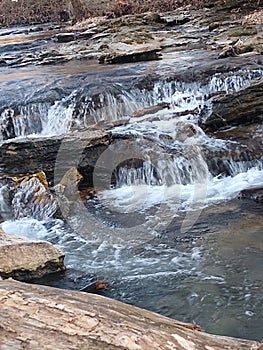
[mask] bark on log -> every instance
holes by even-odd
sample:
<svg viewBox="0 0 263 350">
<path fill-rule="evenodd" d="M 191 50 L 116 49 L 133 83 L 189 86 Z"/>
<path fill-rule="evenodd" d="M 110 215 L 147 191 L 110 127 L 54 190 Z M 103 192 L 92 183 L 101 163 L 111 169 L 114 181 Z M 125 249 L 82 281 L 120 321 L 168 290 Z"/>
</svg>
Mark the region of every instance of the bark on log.
<svg viewBox="0 0 263 350">
<path fill-rule="evenodd" d="M 226 349 L 231 350 L 259 350 L 260 344 L 255 341 L 244 340 L 207 334 L 200 331 L 198 326 L 184 323 L 170 319 L 142 309 L 100 296 L 77 292 L 63 290 L 35 285 L 31 285 L 11 280 L 0 281 L 0 302 L 1 306 L 0 321 L 0 349 L 64 349 L 84 349 L 93 350 L 97 349 L 160 350 L 221 350 Z"/>
</svg>

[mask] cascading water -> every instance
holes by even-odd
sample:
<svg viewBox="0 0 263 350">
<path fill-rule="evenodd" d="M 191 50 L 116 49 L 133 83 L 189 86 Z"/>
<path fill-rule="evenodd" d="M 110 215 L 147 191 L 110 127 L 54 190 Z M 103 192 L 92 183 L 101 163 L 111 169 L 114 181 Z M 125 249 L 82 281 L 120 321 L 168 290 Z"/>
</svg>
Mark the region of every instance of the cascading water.
<svg viewBox="0 0 263 350">
<path fill-rule="evenodd" d="M 135 112 L 157 104 L 167 103 L 169 107 L 166 118 L 170 119 L 173 113 L 183 113 L 189 119 L 197 120 L 198 116 L 206 105 L 210 109 L 209 96 L 217 92 L 223 91 L 229 93 L 240 90 L 244 86 L 254 79 L 259 77 L 263 74 L 261 70 L 256 70 L 252 71 L 243 71 L 221 75 L 217 73 L 205 84 L 195 82 L 189 83 L 178 81 L 164 81 L 160 80 L 153 83 L 151 87 L 140 89 L 142 88 L 131 86 L 123 86 L 120 84 L 107 84 L 104 92 L 92 94 L 93 89 L 89 86 L 75 90 L 67 97 L 52 103 L 48 102 L 30 104 L 18 106 L 15 109 L 6 107 L 1 111 L 0 132 L 0 138 L 5 139 L 20 137 L 24 137 L 32 135 L 38 137 L 52 135 L 60 135 L 68 132 L 73 128 L 88 128 L 93 124 L 102 121 L 114 121 L 132 117 L 132 122 L 140 121 Z"/>
<path fill-rule="evenodd" d="M 224 299 L 224 293 L 232 288 L 233 279 L 229 282 L 233 257 L 214 263 L 212 255 L 217 253 L 213 242 L 203 246 L 203 239 L 210 226 L 219 236 L 223 229 L 214 218 L 227 224 L 236 208 L 233 203 L 226 220 L 220 216 L 220 211 L 225 215 L 226 202 L 234 199 L 241 190 L 251 186 L 263 186 L 262 171 L 262 159 L 239 161 L 233 158 L 230 148 L 235 143 L 210 137 L 198 126 L 198 120 L 202 111 L 210 108 L 210 95 L 222 91 L 232 93 L 262 75 L 262 71 L 255 70 L 215 75 L 205 83 L 190 83 L 166 80 L 154 82 L 150 87 L 138 88 L 140 82 L 132 85 L 108 84 L 101 93 L 94 94 L 85 87 L 80 87 L 62 100 L 33 108 L 21 108 L 19 112 L 2 111 L 13 127 L 14 134 L 8 133 L 2 114 L 1 133 L 7 132 L 4 138 L 32 136 L 37 137 L 68 133 L 71 129 L 88 128 L 92 124 L 102 121 L 113 121 L 130 117 L 130 123 L 111 130 L 113 136 L 121 143 L 131 139 L 137 158 L 128 149 L 126 160 L 113 169 L 113 181 L 107 190 L 97 189 L 97 196 L 85 205 L 79 199 L 72 210 L 74 214 L 60 219 L 53 219 L 59 205 L 54 196 L 41 184 L 33 178 L 12 188 L 12 195 L 6 198 L 7 188 L 2 186 L 0 190 L 0 211 L 4 222 L 2 226 L 6 232 L 24 234 L 31 238 L 45 239 L 60 246 L 66 252 L 66 263 L 68 267 L 90 272 L 108 278 L 113 284 L 107 295 L 175 317 L 179 316 L 186 321 L 200 320 L 207 325 L 195 310 L 208 309 L 216 320 L 223 304 L 221 319 L 233 311 L 224 312 L 230 302 Z M 249 280 L 244 281 L 244 291 L 239 290 L 239 299 L 245 298 L 244 311 L 235 305 L 239 315 L 251 312 L 254 297 L 263 298 L 257 290 L 252 288 L 254 295 L 248 296 Z M 214 153 L 218 156 L 226 173 L 211 166 Z M 170 105 L 152 114 L 142 110 L 163 103 Z M 39 115 L 35 127 L 30 120 L 33 115 Z M 205 250 L 212 245 L 211 256 Z M 256 235 L 257 231 L 251 229 L 251 236 Z M 245 255 L 244 261 L 249 264 L 249 257 Z M 228 155 L 225 160 L 221 152 Z M 206 216 L 201 218 L 202 209 Z M 263 133 L 259 126 L 257 133 Z M 216 268 L 211 273 L 211 266 Z"/>
</svg>

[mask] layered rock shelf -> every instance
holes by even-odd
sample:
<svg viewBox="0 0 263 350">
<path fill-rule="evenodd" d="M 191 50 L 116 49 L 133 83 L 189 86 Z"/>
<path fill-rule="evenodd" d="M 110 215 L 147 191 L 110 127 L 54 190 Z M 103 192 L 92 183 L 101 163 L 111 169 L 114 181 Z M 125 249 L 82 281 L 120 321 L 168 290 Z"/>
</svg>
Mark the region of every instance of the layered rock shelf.
<svg viewBox="0 0 263 350">
<path fill-rule="evenodd" d="M 12 176 L 22 176 L 25 174 L 33 174 L 43 170 L 47 177 L 48 183 L 52 185 L 54 181 L 54 169 L 57 169 L 57 184 L 70 167 L 79 165 L 82 169 L 85 176 L 85 180 L 92 184 L 92 173 L 96 162 L 100 155 L 107 147 L 111 136 L 109 132 L 101 130 L 92 130 L 69 135 L 65 137 L 60 136 L 35 140 L 24 140 L 21 142 L 11 141 L 0 146 L 0 174 Z"/>
<path fill-rule="evenodd" d="M 250 85 L 231 95 L 227 94 L 224 96 L 215 98 L 213 101 L 213 109 L 211 115 L 207 119 L 204 124 L 204 128 L 207 130 L 214 131 L 220 128 L 225 127 L 237 126 L 242 124 L 244 125 L 262 122 L 263 118 L 263 102 L 262 98 L 263 94 L 263 78 L 257 80 Z"/>
</svg>

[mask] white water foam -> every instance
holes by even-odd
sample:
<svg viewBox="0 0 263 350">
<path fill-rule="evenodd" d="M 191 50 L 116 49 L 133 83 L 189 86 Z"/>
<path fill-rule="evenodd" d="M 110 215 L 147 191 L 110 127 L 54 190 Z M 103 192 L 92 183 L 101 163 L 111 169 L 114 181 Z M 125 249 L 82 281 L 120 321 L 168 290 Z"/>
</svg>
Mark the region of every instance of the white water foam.
<svg viewBox="0 0 263 350">
<path fill-rule="evenodd" d="M 175 183 L 170 186 L 163 185 L 157 186 L 153 186 L 145 184 L 125 186 L 119 188 L 107 190 L 99 194 L 101 199 L 105 205 L 115 211 L 126 213 L 134 211 L 143 211 L 160 204 L 164 203 L 170 207 L 171 215 L 178 215 L 179 211 L 184 211 L 203 208 L 209 205 L 220 203 L 237 197 L 238 193 L 244 189 L 256 186 L 263 186 L 263 170 L 260 161 L 258 165 L 243 172 L 238 173 L 234 176 L 220 177 L 207 177 L 204 182 L 194 182 L 184 185 L 179 183 Z"/>
<path fill-rule="evenodd" d="M 191 120 L 195 122 L 198 114 L 203 110 L 205 106 L 210 107 L 210 102 L 206 99 L 211 93 L 222 91 L 229 93 L 239 90 L 253 80 L 263 75 L 263 70 L 255 70 L 251 71 L 241 71 L 233 73 L 223 74 L 216 74 L 205 84 L 195 82 L 191 83 L 187 83 L 178 81 L 157 81 L 150 90 L 134 88 L 128 89 L 117 83 L 96 98 L 96 103 L 92 101 L 91 96 L 83 96 L 84 102 L 78 103 L 81 99 L 76 89 L 67 97 L 55 102 L 52 106 L 48 103 L 39 103 L 27 106 L 22 106 L 18 115 L 14 115 L 14 111 L 10 110 L 12 122 L 13 123 L 16 137 L 45 136 L 57 135 L 68 133 L 71 129 L 73 125 L 88 128 L 91 124 L 102 121 L 116 121 L 130 116 L 135 112 L 145 108 L 163 103 L 168 103 L 171 109 L 160 114 L 160 118 L 164 124 L 165 118 L 171 119 L 173 113 L 177 113 L 184 112 L 186 120 Z M 131 120 L 136 130 L 136 122 L 140 122 L 149 116 L 139 118 L 135 118 Z M 0 124 L 0 135 L 1 129 L 6 126 Z M 5 110 L 2 114 L 1 119 L 5 119 L 3 114 Z"/>
</svg>

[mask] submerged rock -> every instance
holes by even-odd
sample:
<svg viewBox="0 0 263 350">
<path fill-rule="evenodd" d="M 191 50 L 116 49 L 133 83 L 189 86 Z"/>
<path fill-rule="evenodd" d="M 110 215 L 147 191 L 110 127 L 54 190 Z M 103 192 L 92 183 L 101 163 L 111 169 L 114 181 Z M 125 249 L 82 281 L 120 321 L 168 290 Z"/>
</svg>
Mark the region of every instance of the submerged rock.
<svg viewBox="0 0 263 350">
<path fill-rule="evenodd" d="M 52 287 L 70 290 L 75 290 L 82 291 L 90 293 L 94 293 L 101 292 L 109 287 L 110 285 L 109 283 L 103 280 L 98 279 L 96 275 L 89 273 L 70 268 L 65 271 L 59 274 L 55 274 L 43 276 L 43 277 L 36 280 L 32 280 L 31 283 L 34 283 L 42 285 L 46 285 Z"/>
<path fill-rule="evenodd" d="M 244 199 L 244 198 L 253 200 L 256 202 L 263 203 L 263 187 L 253 187 L 251 188 L 245 189 L 240 192 L 239 194 L 239 198 Z"/>
<path fill-rule="evenodd" d="M 27 281 L 34 279 L 40 278 L 46 275 L 60 272 L 65 270 L 64 261 L 64 253 L 59 249 L 47 242 L 36 241 L 32 241 L 22 236 L 12 235 L 8 235 L 0 229 L 0 276 L 3 278 L 11 277 L 18 280 Z"/>
</svg>

